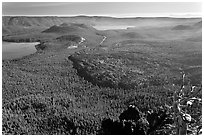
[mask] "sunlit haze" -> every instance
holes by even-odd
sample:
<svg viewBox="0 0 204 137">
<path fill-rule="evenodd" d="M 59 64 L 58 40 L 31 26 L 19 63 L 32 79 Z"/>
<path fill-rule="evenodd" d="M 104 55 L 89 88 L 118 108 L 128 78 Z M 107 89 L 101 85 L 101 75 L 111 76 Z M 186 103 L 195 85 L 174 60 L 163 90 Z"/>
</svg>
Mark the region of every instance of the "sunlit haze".
<svg viewBox="0 0 204 137">
<path fill-rule="evenodd" d="M 123 17 L 201 17 L 201 11 L 202 7 L 201 3 L 195 2 L 163 2 L 165 3 L 159 2 L 107 2 L 78 2 L 76 3 L 70 2 L 17 2 L 19 3 L 13 2 L 3 2 L 2 6 L 3 10 L 3 15 L 13 15 L 18 16 L 22 15 L 29 16 L 52 16 L 50 15 L 59 16 L 76 16 L 80 15 L 91 16 L 100 16 Z"/>
</svg>

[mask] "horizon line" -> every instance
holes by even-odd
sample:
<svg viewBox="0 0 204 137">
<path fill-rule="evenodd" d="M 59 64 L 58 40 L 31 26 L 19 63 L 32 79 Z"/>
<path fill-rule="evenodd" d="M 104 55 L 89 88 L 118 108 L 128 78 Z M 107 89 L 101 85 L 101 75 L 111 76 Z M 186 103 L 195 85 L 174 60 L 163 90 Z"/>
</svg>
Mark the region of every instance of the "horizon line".
<svg viewBox="0 0 204 137">
<path fill-rule="evenodd" d="M 122 17 L 118 16 L 104 15 L 86 15 L 81 14 L 77 15 L 1 15 L 4 16 L 16 16 L 31 17 L 46 17 L 44 16 L 49 17 L 78 17 L 82 16 L 87 17 L 102 17 L 117 18 L 141 18 L 139 17 L 148 18 L 157 18 L 155 17 L 160 18 L 158 17 L 162 18 L 166 18 L 164 17 L 169 18 L 202 18 L 202 15 L 193 16 L 187 15 L 188 16 L 182 15 L 184 16 L 180 15 L 175 15 L 161 16 L 163 15 L 159 16 L 149 16 L 151 15 L 147 16 L 149 15 L 143 16 L 145 15 L 141 16 L 143 15 L 139 16 L 140 15 L 136 16 L 120 16 Z"/>
</svg>

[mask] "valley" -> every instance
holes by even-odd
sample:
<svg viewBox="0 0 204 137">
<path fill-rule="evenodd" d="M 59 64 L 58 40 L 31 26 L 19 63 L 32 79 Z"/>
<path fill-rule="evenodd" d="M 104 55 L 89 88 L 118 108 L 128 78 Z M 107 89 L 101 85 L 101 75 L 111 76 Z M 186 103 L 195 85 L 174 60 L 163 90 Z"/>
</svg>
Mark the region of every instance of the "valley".
<svg viewBox="0 0 204 137">
<path fill-rule="evenodd" d="M 107 134 L 102 124 L 105 119 L 119 120 L 120 114 L 126 110 L 129 105 L 134 105 L 138 107 L 141 112 L 145 113 L 149 110 L 155 110 L 160 107 L 165 108 L 166 105 L 171 105 L 173 101 L 173 93 L 175 89 L 179 89 L 182 82 L 182 73 L 186 73 L 186 79 L 185 83 L 186 87 L 191 86 L 201 87 L 202 83 L 202 18 L 168 18 L 164 17 L 154 18 L 124 18 L 76 16 L 76 17 L 31 17 L 21 16 L 17 17 L 3 16 L 2 21 L 3 41 L 10 42 L 40 42 L 35 47 L 37 51 L 34 53 L 20 58 L 8 60 L 2 60 L 2 129 L 4 134 L 76 134 L 80 135 L 103 134 Z M 195 120 L 202 112 L 201 105 L 197 105 L 189 112 Z M 149 129 L 147 134 L 168 134 L 168 133 L 160 132 L 161 126 L 156 129 Z M 98 25 L 103 29 L 96 29 Z M 111 29 L 110 30 L 110 26 L 115 26 Z M 119 26 L 128 26 L 127 28 Z M 197 97 L 201 97 L 200 93 Z"/>
</svg>

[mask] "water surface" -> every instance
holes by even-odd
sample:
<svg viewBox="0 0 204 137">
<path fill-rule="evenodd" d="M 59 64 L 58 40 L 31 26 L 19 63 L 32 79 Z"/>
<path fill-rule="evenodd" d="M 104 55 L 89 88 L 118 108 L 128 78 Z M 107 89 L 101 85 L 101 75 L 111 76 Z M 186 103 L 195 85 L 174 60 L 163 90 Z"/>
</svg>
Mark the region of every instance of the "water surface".
<svg viewBox="0 0 204 137">
<path fill-rule="evenodd" d="M 6 42 L 2 42 L 2 58 L 3 60 L 12 59 L 21 58 L 21 57 L 29 55 L 35 53 L 37 51 L 35 47 L 35 45 L 39 44 L 39 42 L 26 43 L 22 43 Z"/>
</svg>

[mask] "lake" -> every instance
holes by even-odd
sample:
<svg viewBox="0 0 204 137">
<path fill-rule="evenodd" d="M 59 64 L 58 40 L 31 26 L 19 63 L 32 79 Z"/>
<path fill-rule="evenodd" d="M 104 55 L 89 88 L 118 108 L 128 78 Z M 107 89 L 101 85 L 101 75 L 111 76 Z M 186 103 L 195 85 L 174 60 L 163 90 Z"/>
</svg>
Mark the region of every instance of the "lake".
<svg viewBox="0 0 204 137">
<path fill-rule="evenodd" d="M 3 60 L 12 59 L 21 58 L 21 57 L 29 55 L 35 53 L 37 51 L 35 47 L 35 45 L 39 44 L 39 42 L 25 43 L 20 43 L 6 42 L 2 42 L 2 58 Z"/>
</svg>

